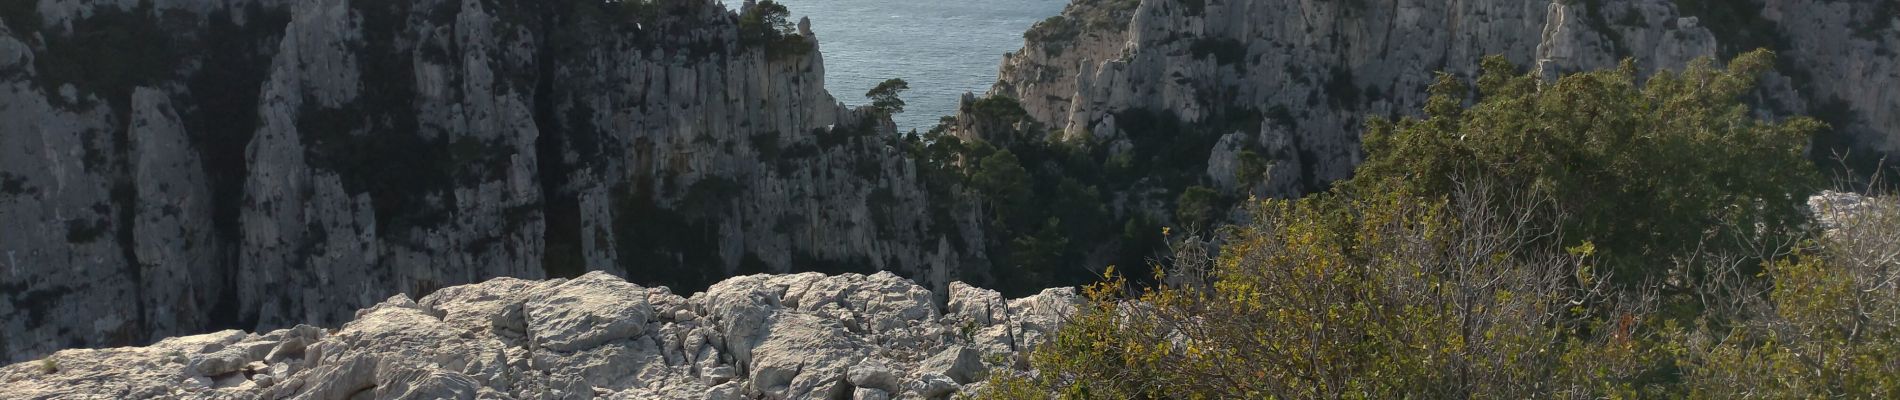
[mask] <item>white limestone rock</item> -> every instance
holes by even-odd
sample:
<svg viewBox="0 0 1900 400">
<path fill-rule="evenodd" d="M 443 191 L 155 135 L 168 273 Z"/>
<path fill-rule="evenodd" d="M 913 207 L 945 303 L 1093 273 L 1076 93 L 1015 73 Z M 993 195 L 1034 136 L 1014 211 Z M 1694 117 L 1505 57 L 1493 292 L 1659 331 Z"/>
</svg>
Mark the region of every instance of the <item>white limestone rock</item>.
<svg viewBox="0 0 1900 400">
<path fill-rule="evenodd" d="M 334 327 L 396 293 L 418 294 L 502 276 L 538 280 L 553 267 L 623 274 L 643 268 L 693 268 L 723 277 L 746 266 L 787 273 L 795 260 L 861 263 L 943 285 L 966 265 L 983 268 L 982 229 L 972 204 L 953 204 L 953 227 L 920 213 L 876 211 L 930 209 L 931 200 L 886 120 L 843 105 L 825 90 L 822 53 L 770 58 L 761 46 L 740 45 L 733 11 L 713 1 L 686 2 L 647 26 L 583 23 L 547 24 L 540 1 L 415 0 L 392 2 L 269 0 L 62 1 L 24 0 L 41 16 L 38 32 L 26 25 L 0 27 L 0 161 L 0 292 L 0 362 L 42 357 L 62 347 L 128 345 L 242 321 L 261 331 L 307 323 Z M 164 60 L 143 60 L 129 88 L 55 80 L 79 65 L 42 65 L 66 43 L 45 38 L 99 29 L 101 22 L 137 30 L 127 48 L 165 47 Z M 648 258 L 623 261 L 620 246 L 653 232 L 625 224 L 672 215 L 693 220 L 719 262 L 688 266 L 655 264 L 691 259 L 679 245 L 640 250 Z M 519 302 L 504 302 L 485 327 L 526 334 Z M 699 311 L 657 307 L 659 318 L 694 319 Z M 851 329 L 897 329 L 877 319 L 848 321 Z M 819 137 L 859 126 L 873 127 L 858 138 Z M 662 357 L 679 358 L 701 350 L 664 346 Z M 947 234 L 976 245 L 953 249 Z M 471 329 L 477 321 L 457 318 L 450 324 Z M 867 315 L 908 311 L 879 308 Z M 544 46 L 561 36 L 560 49 Z"/>
<path fill-rule="evenodd" d="M 960 384 L 965 384 L 976 381 L 986 372 L 981 356 L 975 349 L 962 346 L 956 346 L 944 350 L 922 362 L 919 367 L 919 372 L 926 374 L 942 375 L 950 378 Z"/>
<path fill-rule="evenodd" d="M 948 325 L 974 322 L 940 315 L 920 286 L 889 275 L 757 275 L 730 279 L 690 298 L 635 285 L 603 272 L 568 280 L 531 281 L 509 278 L 444 288 L 418 302 L 399 295 L 354 313 L 355 319 L 333 333 L 306 325 L 256 335 L 235 331 L 167 339 L 147 347 L 63 351 L 50 358 L 58 369 L 48 373 L 37 360 L 0 367 L 0 398 L 135 397 L 226 399 L 259 398 L 316 399 L 348 398 L 567 399 L 728 398 L 732 399 L 859 398 L 942 398 L 982 380 L 992 366 L 982 363 L 984 357 L 1020 355 L 1022 351 L 972 346 L 949 334 Z M 976 329 L 1053 329 L 1055 314 L 1076 301 L 1072 290 L 1055 290 L 1009 302 L 989 291 L 954 283 L 963 297 L 1013 304 Z M 657 304 L 701 311 L 703 318 L 669 320 L 656 317 L 648 307 Z M 724 348 L 745 348 L 745 357 L 729 356 Z M 852 330 L 845 321 L 853 321 L 864 329 Z M 914 317 L 900 324 L 886 320 Z"/>
<path fill-rule="evenodd" d="M 653 313 L 643 288 L 602 272 L 594 272 L 559 284 L 532 297 L 523 306 L 523 312 L 527 319 L 528 332 L 536 346 L 557 351 L 571 351 L 596 347 L 607 342 L 630 338 L 642 333 Z"/>
</svg>

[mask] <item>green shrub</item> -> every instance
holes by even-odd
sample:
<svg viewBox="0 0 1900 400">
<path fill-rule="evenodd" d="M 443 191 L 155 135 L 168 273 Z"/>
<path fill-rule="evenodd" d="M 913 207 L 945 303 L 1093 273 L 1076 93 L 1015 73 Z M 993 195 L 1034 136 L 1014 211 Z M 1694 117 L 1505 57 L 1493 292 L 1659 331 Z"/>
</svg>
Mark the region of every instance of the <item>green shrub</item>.
<svg viewBox="0 0 1900 400">
<path fill-rule="evenodd" d="M 1681 331 L 1673 338 L 1683 355 L 1677 362 L 1693 395 L 1705 398 L 1893 398 L 1900 388 L 1900 348 L 1900 288 L 1891 283 L 1900 263 L 1893 258 L 1900 250 L 1900 198 L 1888 197 L 1868 200 L 1863 206 L 1876 212 L 1861 212 L 1853 218 L 1840 219 L 1835 231 L 1817 237 L 1795 255 L 1772 262 L 1764 273 L 1773 283 L 1745 287 L 1724 303 L 1733 304 L 1717 313 L 1708 313 L 1693 331 Z"/>
<path fill-rule="evenodd" d="M 1224 242 L 1212 255 L 1196 239 L 1174 242 L 1175 257 L 1154 269 L 1160 286 L 1139 287 L 1115 272 L 1085 291 L 1090 302 L 1029 359 L 1037 375 L 998 373 L 981 398 L 1891 398 L 1900 388 L 1900 286 L 1892 283 L 1900 262 L 1900 211 L 1869 211 L 1817 237 L 1804 229 L 1809 219 L 1795 208 L 1813 186 L 1813 167 L 1802 160 L 1801 145 L 1818 124 L 1804 118 L 1759 122 L 1737 99 L 1767 67 L 1768 52 L 1755 52 L 1735 60 L 1726 72 L 1700 61 L 1681 73 L 1663 73 L 1637 85 L 1633 65 L 1544 82 L 1495 59 L 1487 60 L 1475 102 L 1466 106 L 1466 91 L 1450 78 L 1440 79 L 1422 118 L 1370 124 L 1367 143 L 1370 159 L 1348 183 L 1307 199 L 1251 202 L 1248 222 L 1219 232 Z M 1867 203 L 1872 210 L 1900 210 L 1900 201 L 1887 197 Z M 1808 243 L 1792 254 L 1775 251 L 1784 243 Z"/>
<path fill-rule="evenodd" d="M 1257 203 L 1250 209 L 1254 222 L 1225 233 L 1229 239 L 1217 257 L 1197 254 L 1189 244 L 1174 261 L 1174 285 L 1148 289 L 1123 298 L 1125 280 L 1114 275 L 1087 291 L 1092 302 L 1030 360 L 1041 373 L 1036 378 L 1002 375 L 987 396 L 998 398 L 1217 398 L 1538 398 L 1579 389 L 1604 377 L 1616 359 L 1588 344 L 1597 337 L 1568 305 L 1590 301 L 1595 292 L 1571 288 L 1563 283 L 1588 278 L 1574 274 L 1583 257 L 1535 249 L 1516 256 L 1489 254 L 1485 250 L 1525 244 L 1531 232 L 1516 231 L 1508 218 L 1494 218 L 1475 202 L 1393 195 L 1353 200 L 1335 197 Z"/>
<path fill-rule="evenodd" d="M 1566 243 L 1594 242 L 1616 273 L 1629 282 L 1662 277 L 1666 271 L 1654 260 L 1713 245 L 1717 251 L 1755 243 L 1785 243 L 1801 222 L 1801 204 L 1819 181 L 1817 170 L 1803 157 L 1809 138 L 1823 125 L 1805 117 L 1776 122 L 1758 120 L 1741 100 L 1770 67 L 1773 54 L 1761 50 L 1736 58 L 1725 71 L 1704 58 L 1680 73 L 1661 72 L 1639 86 L 1633 62 L 1618 69 L 1570 75 L 1552 83 L 1514 72 L 1516 68 L 1498 57 L 1485 60 L 1476 104 L 1464 108 L 1465 86 L 1447 75 L 1434 85 L 1423 117 L 1392 122 L 1378 119 L 1369 122 L 1364 145 L 1370 157 L 1348 184 L 1358 191 L 1404 190 L 1442 196 L 1462 184 L 1454 176 L 1528 190 L 1553 199 L 1567 219 L 1559 233 Z"/>
<path fill-rule="evenodd" d="M 1209 188 L 1201 186 L 1191 186 L 1181 194 L 1176 202 L 1177 206 L 1175 216 L 1178 223 L 1184 227 L 1209 227 L 1211 223 L 1218 222 L 1219 213 L 1226 208 L 1222 207 L 1219 193 Z"/>
</svg>

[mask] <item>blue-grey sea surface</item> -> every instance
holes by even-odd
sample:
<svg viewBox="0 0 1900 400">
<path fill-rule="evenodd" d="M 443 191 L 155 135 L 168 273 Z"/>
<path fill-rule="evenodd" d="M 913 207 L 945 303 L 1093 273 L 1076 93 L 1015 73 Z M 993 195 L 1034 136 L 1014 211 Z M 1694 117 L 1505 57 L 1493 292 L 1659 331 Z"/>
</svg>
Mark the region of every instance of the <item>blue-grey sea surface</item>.
<svg viewBox="0 0 1900 400">
<path fill-rule="evenodd" d="M 906 112 L 894 117 L 900 132 L 929 130 L 943 116 L 954 114 L 960 95 L 967 92 L 984 93 L 994 83 L 1003 54 L 1022 48 L 1024 32 L 1037 22 L 1060 13 L 1067 0 L 779 0 L 791 10 L 793 21 L 809 15 L 825 59 L 827 89 L 844 104 L 859 105 L 866 103 L 863 93 L 888 78 L 904 78 L 912 89 L 901 97 L 908 103 Z M 727 0 L 734 8 L 741 0 Z"/>
</svg>

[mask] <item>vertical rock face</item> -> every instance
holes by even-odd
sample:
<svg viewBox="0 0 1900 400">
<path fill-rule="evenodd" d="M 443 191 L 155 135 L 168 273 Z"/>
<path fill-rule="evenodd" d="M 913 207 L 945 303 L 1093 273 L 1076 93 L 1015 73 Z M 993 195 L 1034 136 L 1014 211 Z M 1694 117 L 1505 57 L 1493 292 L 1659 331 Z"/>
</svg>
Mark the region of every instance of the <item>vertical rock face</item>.
<svg viewBox="0 0 1900 400">
<path fill-rule="evenodd" d="M 532 110 L 535 52 L 532 33 L 501 34 L 535 27 L 531 10 L 510 10 L 489 1 L 352 2 L 336 0 L 299 3 L 261 91 L 261 126 L 248 147 L 237 286 L 243 315 L 255 315 L 263 325 L 278 326 L 301 321 L 339 321 L 353 308 L 373 303 L 393 292 L 427 292 L 445 285 L 496 276 L 541 277 L 543 228 Z"/>
<path fill-rule="evenodd" d="M 210 187 L 202 161 L 190 145 L 190 138 L 176 110 L 172 109 L 165 93 L 141 87 L 133 93 L 131 119 L 128 129 L 132 174 L 137 196 L 131 230 L 134 257 L 130 259 L 137 271 L 140 297 L 137 301 L 150 309 L 143 319 L 154 337 L 189 333 L 210 323 L 211 308 L 224 293 L 229 271 L 211 267 L 218 265 L 223 249 L 211 225 L 203 223 L 213 218 Z"/>
<path fill-rule="evenodd" d="M 1873 10 L 1885 2 L 1775 1 L 1727 4 L 1707 10 L 1681 10 L 1667 0 L 1548 1 L 1497 0 L 1457 2 L 1393 0 L 1344 1 L 1276 0 L 1076 0 L 1062 15 L 1033 27 L 1022 50 L 1007 56 L 992 94 L 1017 98 L 1032 117 L 1053 127 L 1066 139 L 1088 137 L 1115 146 L 1124 139 L 1131 114 L 1168 115 L 1190 124 L 1219 127 L 1235 133 L 1210 150 L 1212 160 L 1230 159 L 1242 149 L 1270 156 L 1276 167 L 1259 195 L 1296 195 L 1348 176 L 1360 159 L 1357 141 L 1365 117 L 1416 114 L 1439 70 L 1469 78 L 1482 57 L 1494 54 L 1549 75 L 1613 66 L 1623 58 L 1634 58 L 1644 71 L 1679 68 L 1695 58 L 1755 48 L 1744 40 L 1724 44 L 1719 38 L 1781 35 L 1785 40 L 1782 69 L 1796 78 L 1771 77 L 1762 106 L 1768 113 L 1837 111 L 1847 116 L 1826 118 L 1849 134 L 1851 144 L 1892 151 L 1892 137 L 1900 132 L 1891 112 L 1900 93 L 1900 76 L 1895 76 L 1894 12 Z M 1776 22 L 1773 33 L 1733 23 L 1712 27 L 1702 21 L 1765 20 Z M 1222 187 L 1233 169 L 1209 167 L 1209 180 Z"/>
<path fill-rule="evenodd" d="M 136 344 L 157 337 L 228 327 L 264 330 L 299 323 L 336 324 L 395 293 L 418 294 L 498 276 L 537 278 L 598 270 L 689 290 L 741 271 L 889 269 L 924 279 L 923 272 L 981 262 L 980 251 L 939 245 L 975 225 L 972 221 L 941 224 L 902 210 L 927 208 L 923 192 L 887 121 L 841 105 L 824 91 L 822 60 L 807 33 L 783 42 L 744 41 L 739 17 L 714 1 L 688 0 L 628 5 L 583 0 L 37 1 L 0 5 L 0 298 L 0 359 L 15 360 L 66 347 Z"/>
<path fill-rule="evenodd" d="M 1786 46 L 1781 50 L 1787 72 L 1796 78 L 1799 98 L 1788 101 L 1790 108 L 1799 107 L 1835 126 L 1840 134 L 1836 139 L 1851 147 L 1891 154 L 1900 154 L 1900 105 L 1900 4 L 1890 1 L 1851 2 L 1802 0 L 1764 0 L 1761 16 L 1775 25 Z"/>
</svg>

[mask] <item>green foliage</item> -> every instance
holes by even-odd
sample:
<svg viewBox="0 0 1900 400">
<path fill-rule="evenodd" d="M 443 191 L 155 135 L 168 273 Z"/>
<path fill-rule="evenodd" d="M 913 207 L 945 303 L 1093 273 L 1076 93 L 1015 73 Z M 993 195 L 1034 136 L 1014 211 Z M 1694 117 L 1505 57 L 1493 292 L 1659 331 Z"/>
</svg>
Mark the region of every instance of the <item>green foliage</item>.
<svg viewBox="0 0 1900 400">
<path fill-rule="evenodd" d="M 1183 227 L 1208 227 L 1210 223 L 1216 222 L 1224 208 L 1221 205 L 1220 195 L 1212 189 L 1201 186 L 1192 186 L 1183 192 L 1176 203 L 1177 207 L 1175 214 L 1176 219 Z"/>
<path fill-rule="evenodd" d="M 1061 15 L 1051 17 L 1033 26 L 1025 32 L 1024 39 L 1036 46 L 1040 46 L 1048 57 L 1059 57 L 1087 33 L 1093 32 L 1100 33 L 1125 31 L 1140 0 L 1095 0 L 1075 2 Z M 1186 5 L 1191 7 L 1205 2 L 1203 0 L 1195 0 Z"/>
<path fill-rule="evenodd" d="M 1061 56 L 1074 42 L 1080 35 L 1083 27 L 1075 20 L 1058 14 L 1049 18 L 1033 26 L 1025 32 L 1024 37 L 1026 41 L 1042 47 L 1046 56 L 1053 57 Z"/>
<path fill-rule="evenodd" d="M 1264 179 L 1272 166 L 1271 162 L 1263 156 L 1258 153 L 1251 150 L 1244 150 L 1236 157 L 1239 161 L 1240 165 L 1236 172 L 1236 180 L 1245 184 L 1251 184 Z"/>
<path fill-rule="evenodd" d="M 1523 234 L 1448 201 L 1395 194 L 1358 200 L 1324 196 L 1305 200 L 1260 202 L 1250 209 L 1254 222 L 1234 230 L 1217 258 L 1182 252 L 1175 265 L 1206 264 L 1207 275 L 1172 275 L 1177 286 L 1151 288 L 1123 298 L 1126 281 L 1115 275 L 1087 291 L 1092 302 L 1031 359 L 1039 377 L 1003 377 L 987 395 L 996 398 L 1040 398 L 1052 393 L 1065 398 L 1530 398 L 1595 392 L 1579 388 L 1606 376 L 1595 368 L 1614 364 L 1590 347 L 1565 341 L 1565 337 L 1596 338 L 1567 306 L 1590 294 L 1562 287 L 1582 258 L 1552 254 L 1530 259 L 1483 252 L 1484 246 L 1524 242 Z"/>
<path fill-rule="evenodd" d="M 909 149 L 932 198 L 959 196 L 966 189 L 983 201 L 986 247 L 993 265 L 991 276 L 1009 296 L 1032 294 L 1034 288 L 1082 284 L 1094 280 L 1098 269 L 1107 265 L 1142 265 L 1162 247 L 1162 221 L 1181 221 L 1172 214 L 1184 198 L 1193 224 L 1206 224 L 1237 200 L 1205 188 L 1183 197 L 1190 187 L 1205 184 L 1208 155 L 1226 127 L 1188 124 L 1168 113 L 1126 109 L 1116 117 L 1131 146 L 1101 146 L 1085 136 L 1060 141 L 1032 118 L 1015 99 L 990 96 L 967 105 L 962 133 L 985 140 L 967 139 L 947 134 L 955 119 L 927 134 L 908 138 Z M 1229 113 L 1227 120 L 1242 125 L 1259 126 L 1259 114 Z M 933 205 L 932 220 L 951 221 L 956 210 Z M 1153 209 L 1159 215 L 1141 215 Z"/>
<path fill-rule="evenodd" d="M 1031 180 L 1028 173 L 1022 166 L 1016 156 L 1008 150 L 1001 150 L 979 160 L 977 169 L 970 176 L 971 186 L 982 195 L 989 208 L 993 211 L 994 219 L 1005 224 L 1018 220 L 1029 207 L 1032 193 L 1030 188 Z"/>
<path fill-rule="evenodd" d="M 1900 197 L 1870 198 L 1853 218 L 1837 220 L 1830 231 L 1805 244 L 1800 251 L 1769 264 L 1765 274 L 1773 283 L 1765 288 L 1746 287 L 1735 297 L 1732 315 L 1717 314 L 1674 337 L 1684 355 L 1677 362 L 1696 398 L 1893 398 L 1900 390 L 1900 333 L 1900 289 L 1891 283 L 1899 265 L 1892 256 L 1900 253 Z"/>
<path fill-rule="evenodd" d="M 879 84 L 865 94 L 865 98 L 872 100 L 871 107 L 878 112 L 886 116 L 892 115 L 904 112 L 906 102 L 899 97 L 902 92 L 911 89 L 904 79 L 892 78 Z"/>
<path fill-rule="evenodd" d="M 1402 190 L 1431 194 L 1447 194 L 1466 181 L 1487 181 L 1553 198 L 1567 219 L 1560 232 L 1568 243 L 1594 242 L 1616 273 L 1631 282 L 1663 275 L 1654 259 L 1707 246 L 1734 246 L 1740 243 L 1784 242 L 1801 221 L 1801 197 L 1816 186 L 1818 173 L 1802 156 L 1808 139 L 1822 125 L 1804 117 L 1773 123 L 1757 120 L 1740 100 L 1769 67 L 1773 54 L 1760 50 L 1735 59 L 1728 70 L 1715 69 L 1705 58 L 1680 73 L 1662 72 L 1639 87 L 1632 62 L 1619 69 L 1571 75 L 1546 85 L 1533 76 L 1516 74 L 1513 66 L 1497 57 L 1485 60 L 1475 106 L 1461 107 L 1466 92 L 1463 85 L 1446 75 L 1433 85 L 1424 118 L 1369 122 L 1364 143 L 1370 157 L 1348 184 L 1358 191 Z M 1711 230 L 1721 226 L 1754 227 L 1749 229 Z"/>
<path fill-rule="evenodd" d="M 57 372 L 61 369 L 58 363 L 53 357 L 47 357 L 47 358 L 40 360 L 38 364 L 39 371 L 43 374 L 52 374 Z"/>
<path fill-rule="evenodd" d="M 764 48 L 769 59 L 777 60 L 809 54 L 815 48 L 810 41 L 799 34 L 789 17 L 789 10 L 783 5 L 771 0 L 759 1 L 754 7 L 741 11 L 738 23 L 739 38 L 741 45 Z"/>
<path fill-rule="evenodd" d="M 1004 96 L 991 96 L 974 101 L 964 110 L 973 122 L 968 128 L 991 141 L 998 146 L 1008 147 L 1040 140 L 1045 132 L 1041 128 L 1016 99 Z M 1026 125 L 1030 127 L 1021 128 Z"/>
<path fill-rule="evenodd" d="M 1222 230 L 1220 251 L 1211 254 L 1195 240 L 1176 242 L 1174 259 L 1156 265 L 1159 286 L 1140 288 L 1116 272 L 1086 290 L 1089 304 L 1029 359 L 1037 375 L 999 373 L 979 398 L 1892 398 L 1900 388 L 1900 286 L 1892 283 L 1900 247 L 1900 200 L 1880 197 L 1858 205 L 1859 215 L 1830 222 L 1826 232 L 1809 232 L 1791 197 L 1812 192 L 1813 170 L 1801 157 L 1802 142 L 1818 125 L 1802 117 L 1774 123 L 1757 120 L 1736 100 L 1766 68 L 1767 52 L 1737 58 L 1725 72 L 1700 61 L 1683 73 L 1662 73 L 1638 85 L 1631 66 L 1541 82 L 1496 59 L 1486 61 L 1476 100 L 1467 106 L 1465 89 L 1448 78 L 1435 85 L 1424 118 L 1371 124 L 1368 161 L 1350 183 L 1306 199 L 1251 202 L 1248 223 Z M 1804 243 L 1792 254 L 1774 251 L 1779 243 Z M 1609 280 L 1624 272 L 1644 273 L 1647 279 Z M 1124 237 L 1149 229 L 1130 220 Z"/>
<path fill-rule="evenodd" d="M 1022 279 L 1013 279 L 1003 283 L 1015 291 L 1031 291 L 1043 289 L 1038 283 L 1045 282 L 1062 266 L 1065 259 L 1065 253 L 1069 251 L 1068 234 L 1063 231 L 1061 220 L 1051 217 L 1038 229 L 1010 241 L 1011 258 L 1018 270 L 1013 275 Z"/>
<path fill-rule="evenodd" d="M 1900 393 L 1900 367 L 1890 361 L 1900 357 L 1900 319 L 1889 313 L 1866 313 L 1871 310 L 1894 311 L 1896 300 L 1887 289 L 1854 280 L 1857 274 L 1844 270 L 1848 265 L 1830 263 L 1819 255 L 1777 261 L 1768 269 L 1776 284 L 1769 295 L 1774 311 L 1757 324 L 1727 331 L 1702 332 L 1699 338 L 1683 334 L 1682 342 L 1693 344 L 1707 343 L 1708 336 L 1725 333 L 1729 340 L 1712 346 L 1688 348 L 1681 363 L 1696 397 L 1709 398 L 1890 398 Z"/>
</svg>

